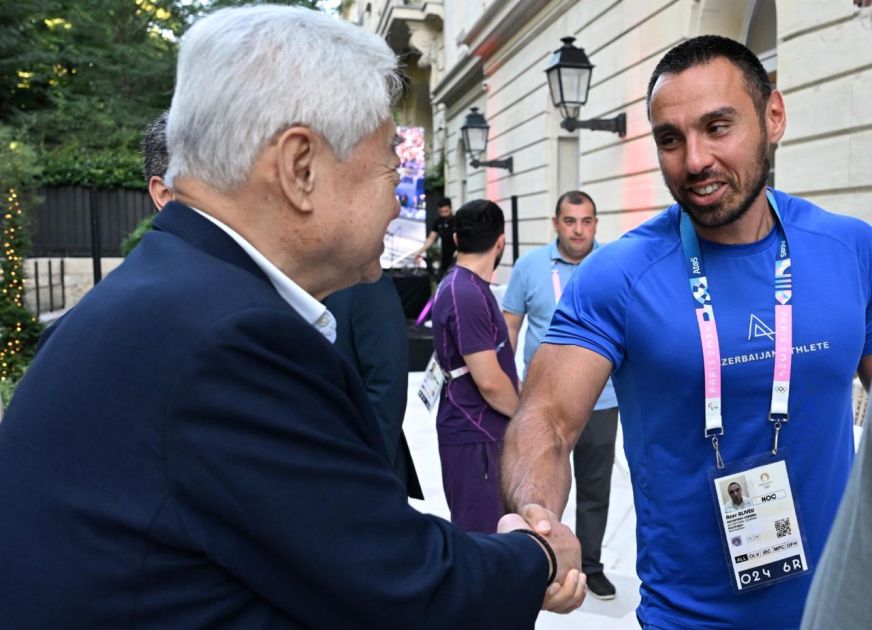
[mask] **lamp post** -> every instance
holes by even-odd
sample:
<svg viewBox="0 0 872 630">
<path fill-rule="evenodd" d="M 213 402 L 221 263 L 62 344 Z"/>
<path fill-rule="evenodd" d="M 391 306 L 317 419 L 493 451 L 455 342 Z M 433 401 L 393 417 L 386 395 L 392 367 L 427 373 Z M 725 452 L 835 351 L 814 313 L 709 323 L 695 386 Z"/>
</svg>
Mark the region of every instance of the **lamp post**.
<svg viewBox="0 0 872 630">
<path fill-rule="evenodd" d="M 503 160 L 495 160 L 483 161 L 478 158 L 485 154 L 488 140 L 489 125 L 483 115 L 479 112 L 477 107 L 472 107 L 464 122 L 461 130 L 465 148 L 473 168 L 488 167 L 507 169 L 511 174 L 513 170 L 513 160 L 511 156 Z"/>
<path fill-rule="evenodd" d="M 626 114 L 622 113 L 612 119 L 602 119 L 578 120 L 581 108 L 587 102 L 593 67 L 583 49 L 572 45 L 576 38 L 568 36 L 561 39 L 563 46 L 554 52 L 548 65 L 545 70 L 553 104 L 560 110 L 564 118 L 560 126 L 570 132 L 579 129 L 587 129 L 613 132 L 622 137 L 626 137 Z"/>
</svg>

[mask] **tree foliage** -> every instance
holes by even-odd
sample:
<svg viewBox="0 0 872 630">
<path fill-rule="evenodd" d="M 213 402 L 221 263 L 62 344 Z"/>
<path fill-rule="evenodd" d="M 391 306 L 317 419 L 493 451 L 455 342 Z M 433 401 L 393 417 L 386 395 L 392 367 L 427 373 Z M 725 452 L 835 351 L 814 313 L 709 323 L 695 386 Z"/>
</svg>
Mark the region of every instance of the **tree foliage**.
<svg viewBox="0 0 872 630">
<path fill-rule="evenodd" d="M 0 342 L 0 396 L 6 404 L 12 390 L 12 384 L 20 378 L 33 355 L 42 327 L 36 318 L 26 310 L 23 304 L 24 282 L 24 259 L 29 248 L 26 210 L 28 203 L 32 201 L 31 193 L 39 172 L 36 162 L 36 153 L 22 141 L 17 139 L 13 130 L 0 125 L 0 246 Z"/>
<path fill-rule="evenodd" d="M 0 2 L 0 122 L 14 128 L 37 152 L 42 169 L 40 182 L 46 184 L 80 184 L 102 187 L 125 186 L 143 187 L 139 142 L 144 126 L 169 106 L 172 94 L 178 41 L 187 25 L 206 12 L 225 6 L 251 4 L 238 0 L 183 2 L 179 0 L 24 0 L 15 2 Z M 283 2 L 317 7 L 317 1 Z"/>
</svg>

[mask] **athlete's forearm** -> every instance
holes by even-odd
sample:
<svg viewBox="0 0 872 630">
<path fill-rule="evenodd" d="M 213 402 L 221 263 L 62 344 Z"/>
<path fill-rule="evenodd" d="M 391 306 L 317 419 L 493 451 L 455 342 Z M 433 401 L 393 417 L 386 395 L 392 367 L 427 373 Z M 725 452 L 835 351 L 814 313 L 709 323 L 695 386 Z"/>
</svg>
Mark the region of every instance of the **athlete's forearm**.
<svg viewBox="0 0 872 630">
<path fill-rule="evenodd" d="M 560 515 L 564 509 L 571 483 L 570 455 L 590 416 L 598 395 L 608 378 L 611 364 L 607 359 L 587 349 L 569 345 L 563 346 L 544 344 L 537 349 L 529 369 L 518 411 L 510 423 L 505 439 L 502 472 L 503 492 L 508 508 L 516 510 L 529 503 L 537 503 Z"/>
<path fill-rule="evenodd" d="M 557 433 L 551 423 L 543 417 L 527 411 L 522 407 L 510 423 L 504 441 L 502 464 L 502 475 L 503 497 L 509 511 L 516 511 L 528 503 L 540 504 L 561 516 L 565 507 L 571 483 L 570 455 L 573 445 Z"/>
</svg>

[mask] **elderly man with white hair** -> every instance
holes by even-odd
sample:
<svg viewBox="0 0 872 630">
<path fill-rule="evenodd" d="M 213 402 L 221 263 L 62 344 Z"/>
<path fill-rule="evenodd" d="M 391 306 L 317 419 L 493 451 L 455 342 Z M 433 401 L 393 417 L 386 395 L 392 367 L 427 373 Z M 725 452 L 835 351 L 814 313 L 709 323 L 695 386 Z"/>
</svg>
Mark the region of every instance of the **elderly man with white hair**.
<svg viewBox="0 0 872 630">
<path fill-rule="evenodd" d="M 50 330 L 0 426 L 0 608 L 3 628 L 288 628 L 531 627 L 540 606 L 566 613 L 582 603 L 585 585 L 573 532 L 555 522 L 545 536 L 528 531 L 519 515 L 504 516 L 498 535 L 466 535 L 443 520 L 413 511 L 389 465 L 384 442 L 358 375 L 333 347 L 333 319 L 319 300 L 334 290 L 378 277 L 384 230 L 398 212 L 396 136 L 390 108 L 397 83 L 395 58 L 383 41 L 348 24 L 306 9 L 263 5 L 219 11 L 195 24 L 182 40 L 176 90 L 168 118 L 169 182 L 176 196 L 156 218 L 154 227 L 121 265 Z"/>
</svg>

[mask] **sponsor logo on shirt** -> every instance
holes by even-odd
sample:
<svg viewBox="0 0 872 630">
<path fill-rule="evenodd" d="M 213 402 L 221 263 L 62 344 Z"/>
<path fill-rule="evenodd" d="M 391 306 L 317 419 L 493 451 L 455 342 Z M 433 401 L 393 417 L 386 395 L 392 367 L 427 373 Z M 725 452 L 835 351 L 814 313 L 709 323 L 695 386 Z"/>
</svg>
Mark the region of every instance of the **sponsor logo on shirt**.
<svg viewBox="0 0 872 630">
<path fill-rule="evenodd" d="M 752 313 L 749 320 L 747 340 L 752 341 L 759 338 L 764 337 L 774 342 L 775 336 L 774 330 L 760 318 Z M 721 358 L 721 366 L 742 364 L 760 360 L 773 359 L 775 355 L 774 347 L 770 350 L 735 355 Z M 831 346 L 829 340 L 824 340 L 811 343 L 794 345 L 792 351 L 793 356 L 819 351 L 830 350 Z"/>
<path fill-rule="evenodd" d="M 757 316 L 752 313 L 750 319 L 747 338 L 750 342 L 754 338 L 765 337 L 774 342 L 775 336 L 774 330 L 770 327 Z"/>
</svg>

